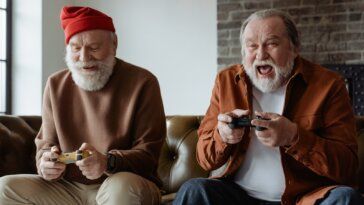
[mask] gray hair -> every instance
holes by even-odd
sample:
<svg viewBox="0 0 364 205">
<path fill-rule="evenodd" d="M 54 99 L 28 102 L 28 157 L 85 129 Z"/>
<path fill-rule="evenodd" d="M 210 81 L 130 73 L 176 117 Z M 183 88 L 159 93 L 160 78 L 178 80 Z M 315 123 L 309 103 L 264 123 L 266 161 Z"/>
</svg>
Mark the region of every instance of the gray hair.
<svg viewBox="0 0 364 205">
<path fill-rule="evenodd" d="M 111 39 L 114 40 L 118 37 L 117 36 L 115 32 L 110 31 Z"/>
<path fill-rule="evenodd" d="M 300 42 L 297 28 L 291 16 L 288 14 L 280 10 L 274 9 L 268 9 L 264 10 L 261 10 L 254 13 L 249 16 L 243 23 L 241 27 L 240 34 L 240 40 L 242 48 L 241 47 L 241 52 L 243 57 L 245 56 L 244 45 L 244 32 L 247 25 L 250 21 L 260 19 L 265 19 L 271 17 L 277 16 L 281 18 L 283 21 L 285 25 L 287 34 L 290 39 L 291 45 L 292 45 L 296 48 L 300 48 Z"/>
</svg>

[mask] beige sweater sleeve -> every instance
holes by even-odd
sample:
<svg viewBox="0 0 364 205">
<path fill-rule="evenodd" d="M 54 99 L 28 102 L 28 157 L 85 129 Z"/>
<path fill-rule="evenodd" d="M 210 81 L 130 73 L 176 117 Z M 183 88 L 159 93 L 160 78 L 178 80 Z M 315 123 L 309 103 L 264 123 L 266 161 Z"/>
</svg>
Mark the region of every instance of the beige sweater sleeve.
<svg viewBox="0 0 364 205">
<path fill-rule="evenodd" d="M 53 146 L 58 145 L 58 140 L 55 127 L 54 121 L 53 119 L 51 97 L 50 81 L 47 81 L 47 83 L 45 89 L 43 98 L 42 119 L 42 125 L 38 134 L 36 138 L 35 137 L 36 151 L 36 163 L 38 174 L 41 175 L 41 173 L 39 169 L 39 163 L 44 151 L 49 150 Z"/>
<path fill-rule="evenodd" d="M 154 77 L 150 77 L 147 83 L 144 84 L 143 88 L 138 97 L 137 108 L 134 118 L 132 131 L 134 130 L 132 135 L 133 141 L 131 149 L 125 150 L 111 150 L 110 152 L 117 155 L 117 165 L 116 172 L 121 171 L 130 171 L 145 176 L 156 171 L 160 151 L 166 135 L 165 117 L 159 85 L 157 79 Z"/>
</svg>

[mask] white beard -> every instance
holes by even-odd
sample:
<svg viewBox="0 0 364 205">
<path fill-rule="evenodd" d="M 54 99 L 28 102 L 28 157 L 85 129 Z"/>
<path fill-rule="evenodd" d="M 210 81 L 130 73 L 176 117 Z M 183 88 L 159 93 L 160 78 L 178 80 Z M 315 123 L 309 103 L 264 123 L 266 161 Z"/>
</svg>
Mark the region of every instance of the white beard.
<svg viewBox="0 0 364 205">
<path fill-rule="evenodd" d="M 280 67 L 276 65 L 271 59 L 263 61 L 255 60 L 251 68 L 244 66 L 247 74 L 255 87 L 264 93 L 268 93 L 276 90 L 282 86 L 286 83 L 286 81 L 290 75 L 292 70 L 293 70 L 294 60 L 295 59 L 290 60 L 285 67 Z M 258 77 L 258 71 L 257 67 L 261 65 L 268 65 L 272 66 L 274 73 L 274 77 L 270 78 L 264 78 Z"/>
<path fill-rule="evenodd" d="M 86 63 L 84 62 L 73 62 L 72 58 L 69 50 L 67 46 L 67 51 L 65 59 L 67 65 L 71 72 L 73 81 L 81 88 L 88 91 L 96 91 L 101 89 L 105 86 L 109 79 L 113 71 L 113 68 L 115 64 L 115 57 L 112 55 L 108 56 L 105 60 L 101 61 L 91 61 Z M 84 67 L 91 67 L 93 66 L 97 67 L 97 70 L 91 72 L 83 70 Z"/>
</svg>

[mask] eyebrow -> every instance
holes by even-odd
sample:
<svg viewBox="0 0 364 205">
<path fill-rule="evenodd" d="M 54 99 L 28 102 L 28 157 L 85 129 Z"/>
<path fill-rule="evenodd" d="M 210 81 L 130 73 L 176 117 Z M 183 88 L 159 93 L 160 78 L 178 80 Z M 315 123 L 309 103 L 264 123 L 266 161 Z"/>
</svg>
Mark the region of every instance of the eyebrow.
<svg viewBox="0 0 364 205">
<path fill-rule="evenodd" d="M 269 37 L 265 39 L 267 40 L 272 40 L 281 39 L 281 37 L 274 35 L 270 36 L 267 36 Z"/>
<path fill-rule="evenodd" d="M 91 43 L 90 43 L 86 46 L 91 46 L 89 47 L 95 46 L 99 46 L 103 43 L 99 42 L 93 42 Z"/>
<path fill-rule="evenodd" d="M 244 38 L 244 41 L 247 42 L 253 42 L 253 39 L 251 38 Z"/>
<path fill-rule="evenodd" d="M 71 42 L 68 44 L 72 47 L 73 46 L 78 46 L 78 44 Z"/>
</svg>

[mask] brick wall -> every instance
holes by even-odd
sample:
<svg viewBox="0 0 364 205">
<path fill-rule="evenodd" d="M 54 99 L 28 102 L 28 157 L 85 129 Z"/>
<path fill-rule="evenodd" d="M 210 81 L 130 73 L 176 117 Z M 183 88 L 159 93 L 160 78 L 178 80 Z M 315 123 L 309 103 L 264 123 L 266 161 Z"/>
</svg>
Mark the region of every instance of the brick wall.
<svg viewBox="0 0 364 205">
<path fill-rule="evenodd" d="M 320 64 L 364 64 L 364 0 L 217 0 L 218 24 L 218 65 L 219 69 L 231 64 L 240 63 L 241 61 L 239 34 L 241 23 L 252 13 L 258 10 L 271 8 L 275 8 L 283 10 L 287 12 L 294 18 L 301 36 L 301 56 Z"/>
</svg>

